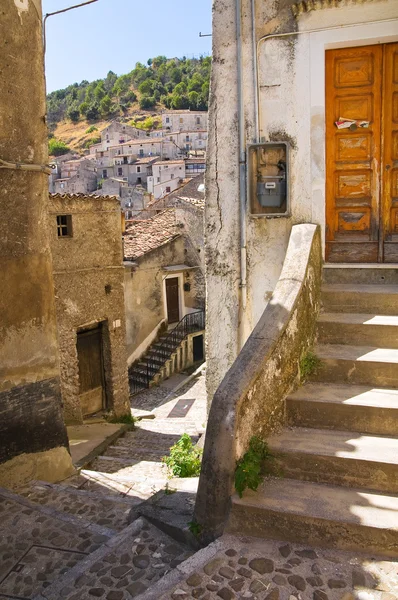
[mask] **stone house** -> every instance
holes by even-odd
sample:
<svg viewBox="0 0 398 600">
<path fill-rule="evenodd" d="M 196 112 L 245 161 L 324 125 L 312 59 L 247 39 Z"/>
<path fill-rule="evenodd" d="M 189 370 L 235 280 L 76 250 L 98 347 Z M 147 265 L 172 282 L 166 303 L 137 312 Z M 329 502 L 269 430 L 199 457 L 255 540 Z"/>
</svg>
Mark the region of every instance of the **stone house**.
<svg viewBox="0 0 398 600">
<path fill-rule="evenodd" d="M 398 3 L 393 0 L 273 3 L 265 0 L 242 0 L 242 36 L 237 42 L 235 27 L 235 2 L 228 2 L 228 10 L 216 10 L 214 17 L 213 43 L 219 58 L 213 65 L 212 84 L 217 93 L 212 94 L 209 129 L 209 155 L 206 190 L 207 285 L 217 294 L 210 295 L 207 313 L 209 337 L 208 367 L 207 376 L 211 396 L 265 309 L 280 274 L 292 226 L 296 223 L 311 222 L 321 225 L 324 258 L 329 262 L 397 262 L 397 203 L 394 184 L 396 170 L 391 153 L 395 125 L 384 132 L 387 140 L 381 147 L 382 128 L 392 123 L 397 95 L 393 95 L 392 71 L 396 53 Z M 250 150 L 248 146 L 263 142 L 282 144 L 277 151 L 288 152 L 287 202 L 278 208 L 262 207 L 256 193 L 256 171 L 251 162 L 268 149 Z M 247 158 L 249 195 L 246 199 L 244 176 L 239 176 L 239 153 Z M 235 50 L 242 49 L 242 62 L 247 66 L 238 77 Z M 240 135 L 231 124 L 232 115 L 239 111 Z M 385 152 L 383 172 L 379 172 L 381 157 L 378 148 Z M 387 82 L 384 93 L 378 73 L 382 73 Z"/>
<path fill-rule="evenodd" d="M 66 161 L 61 164 L 61 178 L 54 180 L 54 193 L 65 194 L 71 194 L 78 193 L 87 194 L 96 190 L 97 188 L 97 175 L 95 163 L 94 159 L 87 159 L 85 158 L 71 161 Z"/>
<path fill-rule="evenodd" d="M 110 411 L 118 415 L 129 413 L 129 397 L 125 342 L 125 326 L 120 204 L 116 198 L 110 197 L 87 196 L 83 194 L 67 195 L 55 194 L 49 197 L 49 229 L 55 289 L 61 372 L 61 386 L 65 422 L 70 423 L 82 423 L 85 416 L 102 411 Z"/>
<path fill-rule="evenodd" d="M 145 138 L 148 134 L 145 131 L 129 125 L 117 121 L 113 121 L 101 131 L 101 143 L 104 150 L 108 149 L 112 145 L 123 143 L 129 140 Z"/>
<path fill-rule="evenodd" d="M 162 114 L 162 129 L 168 131 L 186 131 L 207 130 L 208 124 L 208 113 L 205 111 L 176 110 L 174 111 L 164 111 Z"/>
<path fill-rule="evenodd" d="M 175 209 L 171 208 L 163 211 L 149 219 L 126 222 L 126 229 L 124 237 L 125 297 L 128 364 L 130 365 L 141 356 L 157 336 L 161 328 L 171 324 L 176 324 L 186 315 L 204 308 L 205 296 L 204 274 L 197 251 L 183 225 L 177 221 Z"/>
<path fill-rule="evenodd" d="M 185 163 L 183 159 L 178 160 L 158 161 L 152 166 L 152 175 L 148 179 L 148 192 L 152 194 L 156 200 L 157 199 L 179 188 L 185 178 Z"/>
</svg>

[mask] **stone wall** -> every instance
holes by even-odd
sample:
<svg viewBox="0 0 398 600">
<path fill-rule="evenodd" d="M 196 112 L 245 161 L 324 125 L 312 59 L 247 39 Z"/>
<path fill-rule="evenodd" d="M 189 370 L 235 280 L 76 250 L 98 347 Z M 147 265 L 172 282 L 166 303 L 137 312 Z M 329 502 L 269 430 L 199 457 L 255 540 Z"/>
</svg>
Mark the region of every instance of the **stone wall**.
<svg viewBox="0 0 398 600">
<path fill-rule="evenodd" d="M 54 273 L 61 365 L 61 386 L 65 418 L 68 423 L 81 423 L 82 417 L 79 396 L 79 378 L 77 348 L 77 330 L 102 323 L 103 352 L 106 395 L 106 408 L 119 416 L 129 412 L 129 395 L 127 375 L 127 361 L 125 341 L 124 284 L 123 277 L 120 206 L 117 199 L 102 197 L 50 196 L 50 236 L 54 265 Z M 62 238 L 57 237 L 56 214 L 71 214 L 73 236 Z"/>
<path fill-rule="evenodd" d="M 2 280 L 0 299 L 0 485 L 14 485 L 30 477 L 54 480 L 67 476 L 72 470 L 66 431 L 62 417 L 56 325 L 51 257 L 46 222 L 48 195 L 48 177 L 45 173 L 0 169 L 0 268 Z M 2 83 L 0 90 L 0 158 L 11 162 L 44 164 L 48 162 L 42 28 L 41 1 L 32 0 L 22 3 L 15 0 L 3 0 L 0 10 L 0 68 Z"/>
<path fill-rule="evenodd" d="M 272 297 L 255 328 L 216 392 L 211 406 L 206 435 L 203 459 L 194 517 L 203 529 L 203 540 L 207 541 L 221 534 L 228 516 L 236 462 L 248 449 L 250 439 L 254 434 L 265 440 L 269 434 L 284 424 L 284 401 L 287 395 L 298 382 L 300 360 L 313 343 L 320 302 L 321 268 L 322 264 L 320 231 L 314 224 L 293 226 L 282 272 Z"/>
</svg>

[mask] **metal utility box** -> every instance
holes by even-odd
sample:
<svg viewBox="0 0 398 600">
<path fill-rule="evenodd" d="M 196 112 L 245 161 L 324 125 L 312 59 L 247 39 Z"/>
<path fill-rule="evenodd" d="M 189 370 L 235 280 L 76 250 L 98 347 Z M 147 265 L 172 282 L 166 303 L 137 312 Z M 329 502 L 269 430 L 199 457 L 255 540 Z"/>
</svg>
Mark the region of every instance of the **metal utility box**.
<svg viewBox="0 0 398 600">
<path fill-rule="evenodd" d="M 289 192 L 288 188 L 289 182 L 288 178 L 289 168 L 288 143 L 284 142 L 268 142 L 270 143 L 255 144 L 248 146 L 248 185 L 249 191 L 250 211 L 252 216 L 285 216 L 289 214 Z"/>
</svg>

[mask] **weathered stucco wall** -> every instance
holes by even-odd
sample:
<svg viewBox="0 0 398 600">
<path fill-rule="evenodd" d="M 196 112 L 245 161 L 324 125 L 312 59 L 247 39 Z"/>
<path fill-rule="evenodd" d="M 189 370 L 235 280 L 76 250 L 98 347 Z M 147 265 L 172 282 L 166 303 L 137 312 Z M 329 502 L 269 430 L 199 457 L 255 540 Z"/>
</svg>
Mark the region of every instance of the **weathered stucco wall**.
<svg viewBox="0 0 398 600">
<path fill-rule="evenodd" d="M 228 518 L 236 461 L 247 451 L 251 436 L 255 435 L 265 440 L 269 434 L 283 425 L 285 417 L 285 397 L 298 382 L 300 360 L 313 343 L 320 302 L 321 269 L 322 265 L 320 231 L 315 225 L 304 224 L 293 227 L 282 272 L 272 297 L 258 323 L 214 396 L 209 415 L 199 486 L 195 509 L 195 519 L 202 527 L 203 541 L 208 541 L 221 534 Z"/>
<path fill-rule="evenodd" d="M 256 0 L 255 30 L 256 40 L 268 34 L 307 31 L 299 35 L 267 40 L 259 46 L 259 97 L 260 135 L 256 136 L 251 0 L 242 0 L 242 45 L 245 145 L 261 141 L 287 141 L 290 145 L 290 179 L 291 216 L 282 218 L 253 218 L 247 213 L 247 310 L 239 314 L 240 252 L 237 111 L 237 60 L 235 0 L 213 0 L 213 65 L 210 102 L 209 148 L 206 181 L 206 205 L 205 232 L 207 283 L 207 379 L 208 397 L 212 396 L 239 351 L 239 330 L 243 342 L 258 321 L 273 291 L 281 271 L 291 229 L 295 223 L 310 222 L 319 224 L 324 238 L 325 220 L 325 178 L 324 73 L 325 51 L 330 48 L 392 41 L 398 39 L 397 21 L 371 24 L 374 20 L 398 18 L 398 3 L 394 0 L 357 1 L 342 2 L 339 7 L 323 8 L 326 4 L 316 3 L 317 9 L 294 18 L 291 8 L 294 0 Z M 309 29 L 336 27 L 329 31 L 306 33 Z M 341 25 L 360 24 L 352 28 Z"/>
<path fill-rule="evenodd" d="M 119 201 L 113 198 L 50 196 L 49 223 L 51 246 L 53 256 L 58 330 L 59 335 L 61 370 L 61 385 L 65 419 L 69 423 L 83 422 L 79 396 L 79 375 L 77 349 L 77 330 L 102 322 L 104 368 L 107 409 L 120 416 L 130 411 L 125 340 L 124 285 L 124 269 L 122 263 L 121 219 Z M 73 237 L 57 237 L 56 215 L 71 215 Z"/>
<path fill-rule="evenodd" d="M 135 352 L 161 322 L 167 318 L 164 290 L 164 280 L 166 276 L 179 275 L 165 271 L 163 267 L 174 265 L 198 266 L 199 262 L 198 256 L 188 239 L 184 236 L 180 236 L 174 240 L 138 258 L 132 266 L 125 262 L 125 274 L 124 278 L 127 344 L 127 354 L 129 364 L 138 358 Z M 192 309 L 197 308 L 204 308 L 204 279 L 203 272 L 198 268 L 183 272 L 184 282 L 190 282 L 191 290 L 182 292 L 181 304 L 182 312 L 181 317 Z"/>
<path fill-rule="evenodd" d="M 40 470 L 41 478 L 56 478 L 72 471 L 66 432 L 62 417 L 52 269 L 47 227 L 48 179 L 44 173 L 1 169 L 0 174 L 0 269 L 2 277 L 2 292 L 0 297 L 0 463 L 5 463 L 0 472 L 0 485 L 10 485 L 11 465 L 14 483 L 27 477 L 22 464 L 31 461 L 30 475 L 36 478 Z M 23 4 L 12 0 L 3 0 L 0 9 L 0 159 L 12 162 L 43 164 L 48 163 L 41 11 L 41 2 L 29 0 Z M 40 469 L 46 462 L 47 450 L 60 457 L 49 472 L 47 468 Z"/>
</svg>

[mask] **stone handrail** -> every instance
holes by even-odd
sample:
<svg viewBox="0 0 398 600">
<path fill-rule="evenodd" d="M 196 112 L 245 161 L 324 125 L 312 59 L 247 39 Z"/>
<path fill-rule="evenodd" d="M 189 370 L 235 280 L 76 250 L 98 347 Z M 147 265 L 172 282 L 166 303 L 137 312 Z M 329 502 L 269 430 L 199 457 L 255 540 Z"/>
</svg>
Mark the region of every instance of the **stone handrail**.
<svg viewBox="0 0 398 600">
<path fill-rule="evenodd" d="M 249 338 L 215 393 L 210 410 L 194 518 L 201 527 L 202 542 L 207 543 L 222 534 L 227 520 L 233 491 L 236 462 L 247 450 L 251 437 L 255 435 L 265 439 L 284 424 L 285 406 L 284 399 L 299 381 L 300 359 L 313 345 L 319 308 L 322 263 L 320 229 L 314 224 L 302 224 L 293 226 L 282 271 L 271 299 Z"/>
</svg>

